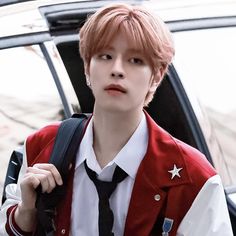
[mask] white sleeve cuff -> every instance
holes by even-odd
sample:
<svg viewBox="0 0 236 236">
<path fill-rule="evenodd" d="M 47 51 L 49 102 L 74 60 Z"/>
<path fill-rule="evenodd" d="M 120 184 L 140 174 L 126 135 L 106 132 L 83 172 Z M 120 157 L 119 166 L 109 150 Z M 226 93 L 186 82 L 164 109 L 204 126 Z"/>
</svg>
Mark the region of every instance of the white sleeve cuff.
<svg viewBox="0 0 236 236">
<path fill-rule="evenodd" d="M 219 175 L 215 175 L 207 180 L 193 202 L 191 207 L 183 219 L 179 227 L 177 232 L 177 236 L 198 236 L 202 235 L 207 236 L 233 236 L 233 234 L 230 220 L 227 206 L 224 191 L 221 180 Z"/>
</svg>

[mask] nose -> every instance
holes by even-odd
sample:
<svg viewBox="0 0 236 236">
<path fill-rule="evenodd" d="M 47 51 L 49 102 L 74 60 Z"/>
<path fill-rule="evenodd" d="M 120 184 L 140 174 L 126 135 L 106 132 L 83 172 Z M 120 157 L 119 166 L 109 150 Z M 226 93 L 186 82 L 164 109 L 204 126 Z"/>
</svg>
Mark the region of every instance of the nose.
<svg viewBox="0 0 236 236">
<path fill-rule="evenodd" d="M 111 77 L 114 78 L 119 78 L 121 79 L 125 77 L 125 73 L 123 65 L 122 60 L 121 58 L 116 58 L 114 61 L 111 72 Z"/>
<path fill-rule="evenodd" d="M 123 78 L 125 76 L 121 73 L 113 72 L 111 74 L 112 77 Z"/>
</svg>

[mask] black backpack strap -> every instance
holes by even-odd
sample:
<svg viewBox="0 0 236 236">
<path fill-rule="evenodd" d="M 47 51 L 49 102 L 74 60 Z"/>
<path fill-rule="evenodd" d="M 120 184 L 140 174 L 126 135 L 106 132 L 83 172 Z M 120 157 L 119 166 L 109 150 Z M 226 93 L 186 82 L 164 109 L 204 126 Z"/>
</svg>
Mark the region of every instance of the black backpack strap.
<svg viewBox="0 0 236 236">
<path fill-rule="evenodd" d="M 9 184 L 13 183 L 17 183 L 18 177 L 20 171 L 21 165 L 22 167 L 23 156 L 22 152 L 17 150 L 14 150 L 11 155 L 8 165 L 8 170 L 7 168 L 6 176 L 3 189 L 2 200 L 2 204 L 5 202 L 6 198 L 6 186 Z"/>
<path fill-rule="evenodd" d="M 84 130 L 85 124 L 87 120 L 87 115 L 83 114 L 74 114 L 71 118 L 64 120 L 61 124 L 58 131 L 54 145 L 52 154 L 50 158 L 49 163 L 51 163 L 55 165 L 62 177 L 63 181 L 66 177 L 68 173 L 70 163 L 71 164 L 75 160 L 75 156 L 77 152 L 79 145 L 81 141 Z"/>
<path fill-rule="evenodd" d="M 38 223 L 36 231 L 34 235 L 42 236 L 45 235 L 50 236 L 54 235 L 56 229 L 54 224 L 55 210 L 56 207 L 65 194 L 66 190 L 68 174 L 69 174 L 69 167 L 75 160 L 76 155 L 78 148 L 83 136 L 85 126 L 88 116 L 84 114 L 75 114 L 70 118 L 62 122 L 59 128 L 55 141 L 51 157 L 49 162 L 55 165 L 61 175 L 63 180 L 63 186 L 58 186 L 50 193 L 42 193 L 40 185 L 37 190 L 38 194 L 36 204 L 37 211 Z"/>
</svg>

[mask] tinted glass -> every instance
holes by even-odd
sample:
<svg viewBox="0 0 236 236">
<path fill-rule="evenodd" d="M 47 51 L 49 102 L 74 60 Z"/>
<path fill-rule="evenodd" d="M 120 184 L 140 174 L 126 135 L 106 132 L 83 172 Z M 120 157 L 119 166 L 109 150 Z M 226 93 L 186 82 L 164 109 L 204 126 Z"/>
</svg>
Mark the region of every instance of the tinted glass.
<svg viewBox="0 0 236 236">
<path fill-rule="evenodd" d="M 12 150 L 22 144 L 27 135 L 53 121 L 62 119 L 63 110 L 60 98 L 55 84 L 46 62 L 38 45 L 31 46 L 7 49 L 0 51 L 0 125 L 0 190 L 2 193 L 2 187 L 5 176 L 6 167 Z"/>
<path fill-rule="evenodd" d="M 205 136 L 209 139 L 208 130 L 201 120 L 208 118 L 210 122 L 211 133 L 215 135 L 220 147 L 218 156 L 214 155 L 212 156 L 214 164 L 218 172 L 222 175 L 225 185 L 232 184 L 236 184 L 236 147 L 235 143 L 236 137 L 236 42 L 236 27 L 224 28 L 179 32 L 174 34 L 176 46 L 176 55 L 174 64 L 181 79 L 192 102 L 196 104 L 195 108 L 197 107 L 201 109 L 201 112 L 196 112 L 203 130 Z M 192 99 L 194 94 L 197 96 L 197 100 Z M 207 140 L 209 145 L 212 140 Z"/>
</svg>

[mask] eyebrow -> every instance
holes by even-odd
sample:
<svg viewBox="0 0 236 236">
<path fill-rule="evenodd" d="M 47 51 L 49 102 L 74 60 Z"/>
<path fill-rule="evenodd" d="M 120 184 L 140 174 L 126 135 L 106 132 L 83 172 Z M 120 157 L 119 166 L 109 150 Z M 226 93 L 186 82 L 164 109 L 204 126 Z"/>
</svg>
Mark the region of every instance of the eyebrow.
<svg viewBox="0 0 236 236">
<path fill-rule="evenodd" d="M 138 49 L 132 48 L 130 49 L 128 49 L 128 51 L 129 53 L 142 54 L 143 56 L 144 52 L 143 51 Z"/>
<path fill-rule="evenodd" d="M 142 50 L 137 49 L 133 48 L 130 48 L 126 51 L 129 53 L 142 54 L 143 55 L 144 54 Z M 110 46 L 107 46 L 102 49 L 103 50 L 109 50 L 114 51 L 115 50 L 114 47 Z"/>
</svg>

